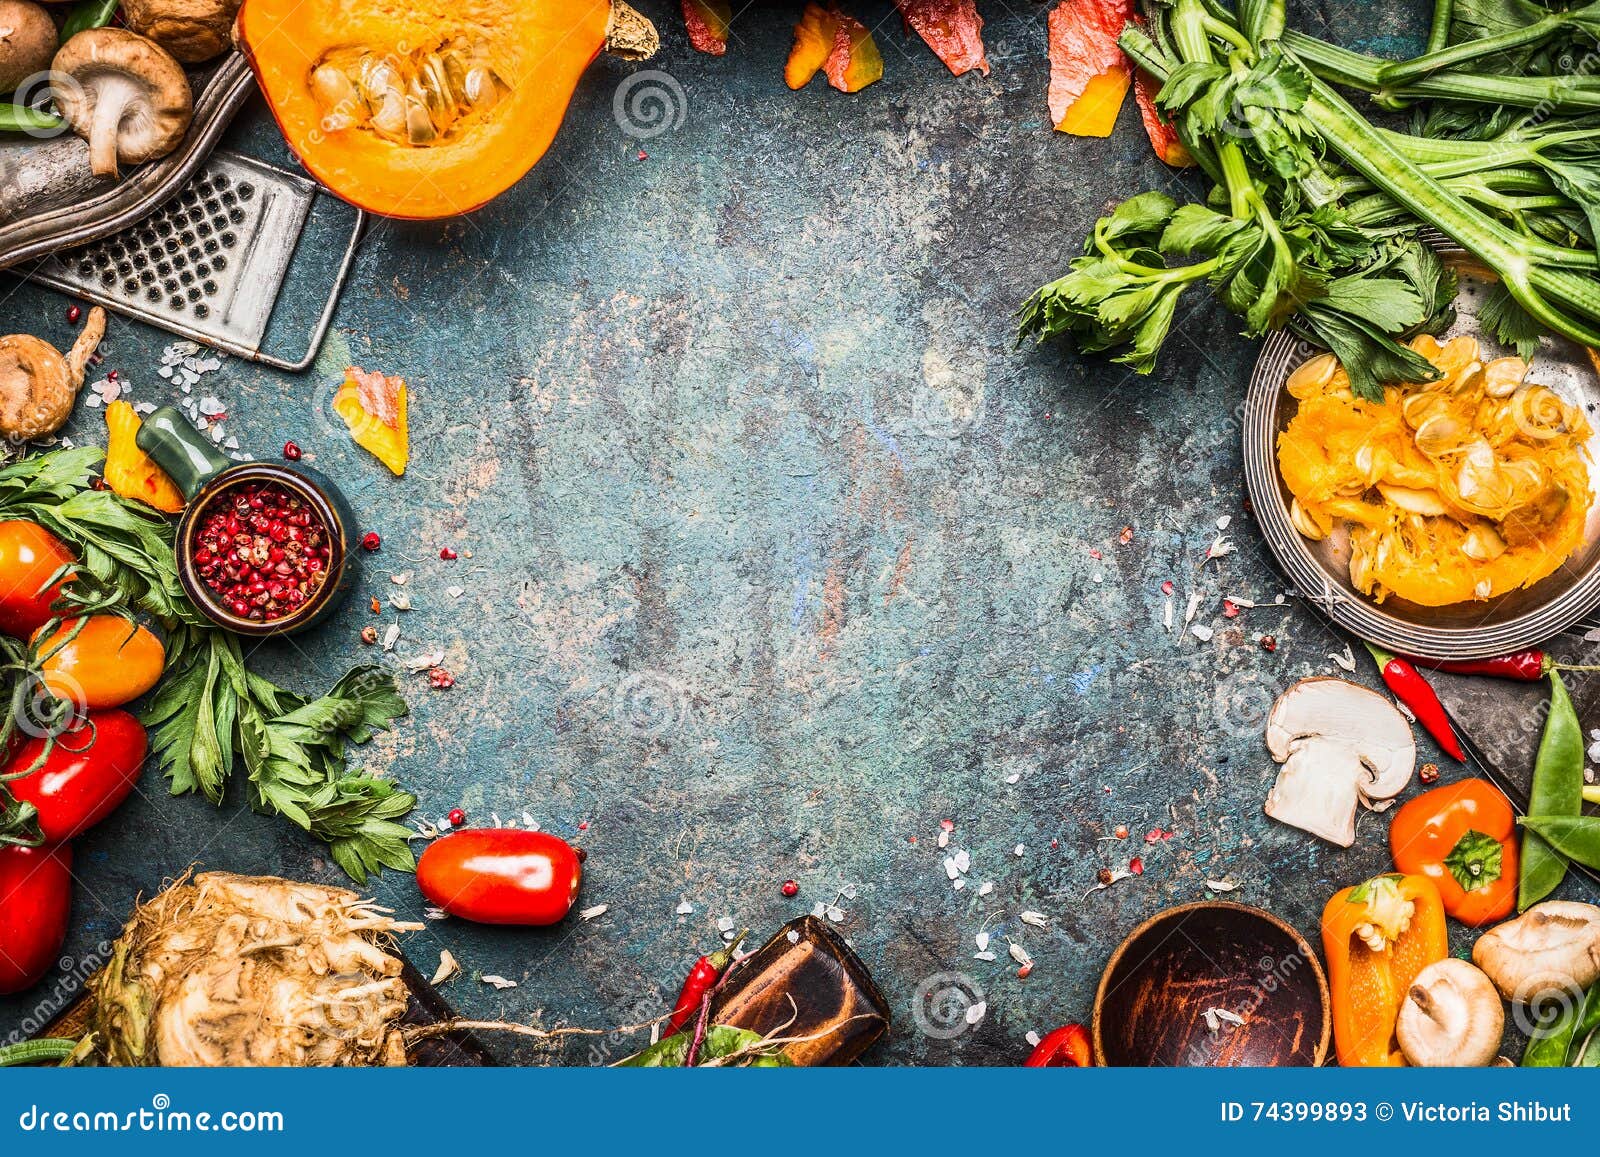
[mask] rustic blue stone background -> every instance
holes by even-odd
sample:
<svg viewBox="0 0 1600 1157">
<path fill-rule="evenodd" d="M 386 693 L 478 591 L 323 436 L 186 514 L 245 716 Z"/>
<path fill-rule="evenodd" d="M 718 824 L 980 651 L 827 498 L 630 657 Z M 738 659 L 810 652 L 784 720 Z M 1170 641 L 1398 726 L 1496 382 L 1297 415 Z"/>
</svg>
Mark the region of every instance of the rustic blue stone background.
<svg viewBox="0 0 1600 1157">
<path fill-rule="evenodd" d="M 1223 594 L 1269 599 L 1283 588 L 1244 509 L 1235 408 L 1256 351 L 1206 299 L 1187 302 L 1157 373 L 1146 380 L 1060 349 L 1014 351 L 1014 309 L 1035 286 L 1061 272 L 1106 204 L 1145 188 L 1191 189 L 1152 157 L 1131 99 L 1111 140 L 1072 139 L 1048 129 L 1043 6 L 983 4 L 993 75 L 953 78 L 882 3 L 871 3 L 886 79 L 855 96 L 782 85 L 792 10 L 742 11 L 726 58 L 692 54 L 673 5 L 646 4 L 663 31 L 663 54 L 647 67 L 602 58 L 583 81 L 556 146 L 518 187 L 468 219 L 437 225 L 379 224 L 365 243 L 317 368 L 293 377 L 232 360 L 201 386 L 226 401 L 230 429 L 263 456 L 295 438 L 385 539 L 364 589 L 325 629 L 257 656 L 287 684 L 315 691 L 373 652 L 356 641 L 363 624 L 401 624 L 393 661 L 441 648 L 459 682 L 442 693 L 411 677 L 412 716 L 362 756 L 421 795 L 420 818 L 463 807 L 475 822 L 530 816 L 591 852 L 581 904 L 610 906 L 601 918 L 530 931 L 433 922 L 404 945 L 425 973 L 447 946 L 470 972 L 445 990 L 465 1014 L 608 1027 L 656 1015 L 727 915 L 758 941 L 820 900 L 844 910 L 840 924 L 894 1005 L 896 1028 L 868 1059 L 878 1063 L 1017 1063 L 1028 1032 L 1087 1017 L 1101 967 L 1120 937 L 1161 907 L 1206 897 L 1206 878 L 1236 877 L 1236 899 L 1273 909 L 1312 936 L 1329 893 L 1388 866 L 1384 818 L 1368 816 L 1348 853 L 1267 821 L 1259 809 L 1275 773 L 1259 735 L 1271 698 L 1346 646 L 1309 607 L 1220 612 Z M 63 1002 L 134 901 L 190 865 L 339 881 L 337 869 L 285 822 L 164 794 L 152 775 L 140 796 L 80 843 L 73 966 L 32 993 L 0 1002 L 0 1034 Z M 400 481 L 350 443 L 326 405 L 349 363 L 410 380 L 413 464 Z M 1398 56 L 1419 47 L 1423 4 L 1299 6 L 1299 26 Z M 618 86 L 645 67 L 667 72 L 676 128 L 640 141 L 613 114 Z M 154 371 L 164 334 L 114 319 L 111 357 L 144 401 L 172 398 Z M 5 326 L 70 341 L 60 295 L 7 283 Z M 917 989 L 988 1002 L 975 1028 L 927 1034 L 911 1013 Z M 284 163 L 270 120 L 252 104 L 231 145 Z M 936 844 L 942 819 L 973 861 L 967 888 L 953 891 Z M 411 877 L 385 873 L 373 891 L 406 918 L 423 910 Z M 637 1042 L 605 1040 L 556 1052 L 566 1064 L 623 1056 Z M 1101 866 L 1122 867 L 1139 854 L 1145 874 L 1086 897 Z M 368 613 L 404 571 L 415 610 Z M 1216 636 L 1204 643 L 1180 628 L 1189 592 Z M 1004 953 L 1008 933 L 1038 961 L 1025 981 Z M 1202 566 L 1223 516 L 1237 552 Z M 81 409 L 69 433 L 103 441 L 100 413 Z M 1161 583 L 1174 582 L 1178 629 L 1163 630 Z M 979 929 L 994 932 L 997 963 L 972 959 Z M 1051 917 L 1044 931 L 1017 922 L 1027 908 Z M 1142 836 L 1156 826 L 1177 834 L 1148 848 Z M 508 1059 L 548 1055 L 499 1042 Z M 476 972 L 520 982 L 496 992 Z"/>
</svg>

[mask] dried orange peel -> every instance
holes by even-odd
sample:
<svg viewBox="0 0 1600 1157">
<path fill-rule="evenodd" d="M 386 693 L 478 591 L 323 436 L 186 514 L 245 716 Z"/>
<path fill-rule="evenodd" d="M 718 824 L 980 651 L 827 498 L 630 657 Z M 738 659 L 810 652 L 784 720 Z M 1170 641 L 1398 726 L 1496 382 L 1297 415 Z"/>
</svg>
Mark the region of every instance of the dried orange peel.
<svg viewBox="0 0 1600 1157">
<path fill-rule="evenodd" d="M 1063 0 L 1049 14 L 1047 23 L 1050 72 L 1048 100 L 1051 122 L 1057 130 L 1080 136 L 1105 137 L 1110 136 L 1132 80 L 1133 68 L 1117 41 L 1134 11 L 1133 0 Z"/>
<path fill-rule="evenodd" d="M 335 395 L 333 407 L 349 428 L 354 441 L 379 459 L 396 475 L 404 475 L 409 458 L 407 386 L 402 377 L 368 372 L 358 367 L 348 367 L 344 381 Z"/>
<path fill-rule="evenodd" d="M 105 415 L 108 434 L 108 444 L 103 473 L 105 481 L 111 490 L 122 497 L 142 502 L 164 513 L 175 514 L 184 510 L 185 499 L 169 475 L 138 447 L 135 439 L 143 423 L 131 405 L 123 401 L 113 401 L 106 406 Z"/>
<path fill-rule="evenodd" d="M 854 93 L 882 78 L 884 61 L 869 30 L 857 20 L 835 8 L 825 8 L 815 3 L 807 3 L 794 29 L 794 40 L 785 68 L 785 83 L 792 89 L 800 89 L 810 82 L 819 70 L 824 72 L 831 86 L 842 92 Z"/>
<path fill-rule="evenodd" d="M 1316 356 L 1293 372 L 1286 386 L 1300 408 L 1278 440 L 1279 470 L 1292 497 L 1290 518 L 1301 534 L 1316 541 L 1349 527 L 1351 584 L 1380 602 L 1391 595 L 1425 607 L 1488 599 L 1535 583 L 1556 571 L 1582 543 L 1593 496 L 1586 445 L 1592 433 L 1584 414 L 1546 386 L 1526 381 L 1529 365 L 1516 357 L 1485 359 L 1475 338 L 1459 336 L 1442 345 L 1425 334 L 1409 343 L 1441 371 L 1436 382 L 1386 386 L 1382 403 L 1357 399 L 1333 355 Z"/>
</svg>

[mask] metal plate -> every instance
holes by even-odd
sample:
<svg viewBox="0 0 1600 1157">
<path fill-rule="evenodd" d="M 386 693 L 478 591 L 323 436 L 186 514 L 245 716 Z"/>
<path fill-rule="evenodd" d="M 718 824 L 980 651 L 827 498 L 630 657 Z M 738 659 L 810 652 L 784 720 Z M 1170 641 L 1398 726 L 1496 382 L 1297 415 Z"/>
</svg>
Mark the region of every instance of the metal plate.
<svg viewBox="0 0 1600 1157">
<path fill-rule="evenodd" d="M 1580 620 L 1600 603 L 1600 501 L 1591 506 L 1582 546 L 1553 574 L 1531 587 L 1486 600 L 1443 607 L 1423 607 L 1392 596 L 1379 605 L 1353 587 L 1348 576 L 1349 540 L 1343 527 L 1323 542 L 1310 542 L 1290 524 L 1288 493 L 1275 463 L 1278 438 L 1299 407 L 1284 387 L 1291 372 L 1319 350 L 1281 331 L 1268 338 L 1255 367 L 1244 407 L 1243 450 L 1247 488 L 1266 542 L 1302 597 L 1319 606 L 1331 619 L 1359 637 L 1391 650 L 1444 659 L 1484 658 L 1533 646 Z M 1545 337 L 1528 378 L 1548 386 L 1568 400 L 1580 404 L 1593 422 L 1600 404 L 1600 383 L 1582 348 L 1565 339 Z M 1495 355 L 1510 352 L 1483 337 L 1474 318 L 1491 279 L 1456 249 L 1442 254 L 1460 272 L 1462 289 L 1457 299 L 1458 319 L 1448 335 L 1471 334 Z M 1600 441 L 1600 434 L 1588 442 L 1591 493 L 1596 491 Z"/>
<path fill-rule="evenodd" d="M 169 156 L 134 168 L 117 181 L 87 178 L 87 145 L 69 133 L 50 139 L 17 138 L 0 143 L 0 268 L 53 253 L 61 247 L 81 245 L 126 228 L 149 214 L 183 186 L 201 166 L 235 113 L 256 87 L 244 56 L 234 52 L 215 65 L 190 72 L 195 95 L 194 117 L 182 144 Z"/>
</svg>

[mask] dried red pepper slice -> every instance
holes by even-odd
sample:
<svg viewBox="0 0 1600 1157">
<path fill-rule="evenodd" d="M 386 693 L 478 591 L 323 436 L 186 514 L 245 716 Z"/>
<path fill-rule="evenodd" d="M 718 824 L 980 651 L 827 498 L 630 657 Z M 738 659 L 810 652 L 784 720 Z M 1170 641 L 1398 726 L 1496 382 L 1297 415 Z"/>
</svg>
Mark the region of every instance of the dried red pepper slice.
<svg viewBox="0 0 1600 1157">
<path fill-rule="evenodd" d="M 1195 162 L 1170 121 L 1166 120 L 1154 103 L 1161 86 L 1150 74 L 1141 69 L 1136 71 L 1134 84 L 1136 100 L 1147 136 L 1157 157 L 1168 165 L 1179 168 L 1193 167 Z"/>
<path fill-rule="evenodd" d="M 988 76 L 990 69 L 981 35 L 984 22 L 976 7 L 976 0 L 896 0 L 897 6 L 907 26 L 917 33 L 954 75 L 962 75 L 975 69 Z"/>
<path fill-rule="evenodd" d="M 729 0 L 681 0 L 682 12 L 691 46 L 698 51 L 713 56 L 725 56 L 732 15 Z"/>
</svg>

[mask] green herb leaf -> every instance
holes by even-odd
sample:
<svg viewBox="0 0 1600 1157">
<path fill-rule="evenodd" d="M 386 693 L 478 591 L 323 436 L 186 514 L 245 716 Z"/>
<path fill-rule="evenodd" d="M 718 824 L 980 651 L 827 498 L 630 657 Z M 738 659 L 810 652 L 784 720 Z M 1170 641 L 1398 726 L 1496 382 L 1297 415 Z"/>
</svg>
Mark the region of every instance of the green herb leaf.
<svg viewBox="0 0 1600 1157">
<path fill-rule="evenodd" d="M 1502 872 L 1503 847 L 1498 840 L 1475 830 L 1469 830 L 1457 842 L 1445 859 L 1444 864 L 1460 887 L 1468 893 L 1486 888 L 1500 879 Z"/>
<path fill-rule="evenodd" d="M 392 675 L 376 667 L 354 667 L 323 697 L 309 701 L 248 669 L 236 637 L 213 627 L 192 605 L 176 579 L 172 521 L 144 506 L 89 486 L 104 451 L 87 448 L 49 452 L 0 466 L 0 517 L 34 520 L 69 544 L 79 559 L 59 610 L 64 614 L 94 612 L 153 615 L 166 629 L 167 669 L 142 713 L 152 751 L 174 794 L 197 792 L 220 804 L 236 760 L 245 764 L 257 809 L 280 815 L 329 845 L 335 860 L 358 882 L 382 868 L 411 870 L 410 830 L 394 822 L 415 806 L 415 797 L 383 779 L 347 768 L 347 748 L 367 742 L 408 710 Z M 0 786 L 0 824 L 26 835 L 28 817 Z"/>
<path fill-rule="evenodd" d="M 1483 300 L 1478 313 L 1479 323 L 1501 344 L 1513 347 L 1523 360 L 1531 360 L 1538 351 L 1542 331 L 1538 325 L 1515 300 L 1503 285 L 1495 285 Z"/>
<path fill-rule="evenodd" d="M 697 1063 L 726 1058 L 745 1049 L 754 1049 L 764 1039 L 757 1033 L 727 1025 L 713 1024 L 708 1027 L 697 1056 Z M 683 1067 L 692 1039 L 687 1030 L 670 1036 L 619 1062 L 617 1067 Z M 738 1062 L 751 1067 L 788 1067 L 793 1063 L 780 1052 L 747 1055 Z"/>
</svg>

